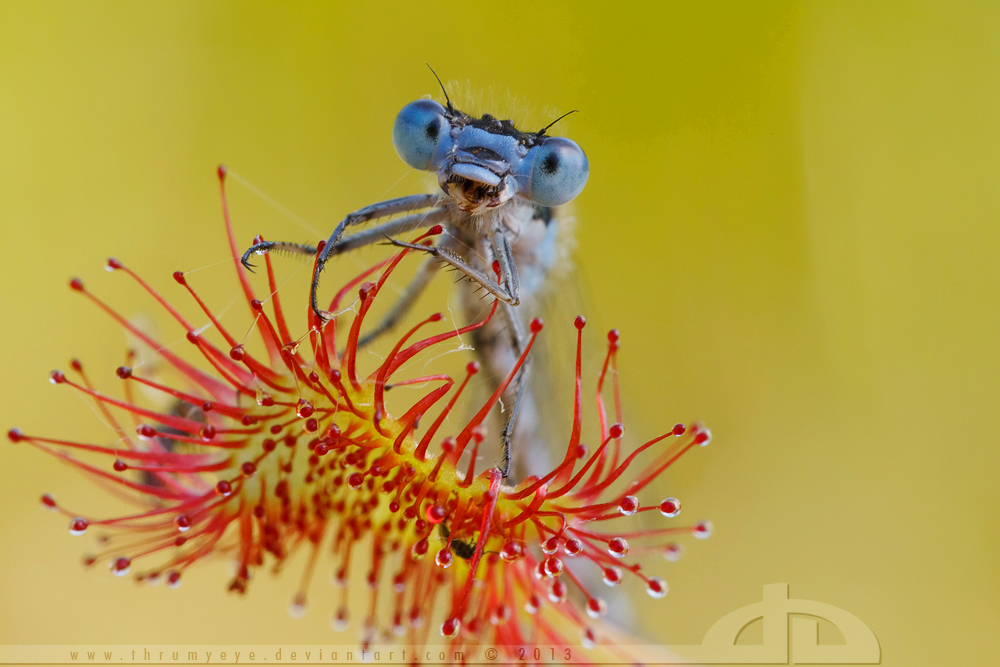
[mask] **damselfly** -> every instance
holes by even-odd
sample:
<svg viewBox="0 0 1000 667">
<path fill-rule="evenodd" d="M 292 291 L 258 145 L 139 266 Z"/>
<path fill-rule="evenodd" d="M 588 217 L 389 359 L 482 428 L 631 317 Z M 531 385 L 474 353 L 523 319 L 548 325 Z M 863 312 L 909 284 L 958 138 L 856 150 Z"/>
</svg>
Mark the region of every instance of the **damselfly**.
<svg viewBox="0 0 1000 667">
<path fill-rule="evenodd" d="M 331 257 L 388 238 L 393 244 L 429 255 L 389 313 L 359 342 L 363 346 L 395 327 L 442 266 L 449 266 L 464 276 L 463 306 L 470 320 L 480 308 L 476 292 L 484 290 L 502 302 L 503 317 L 474 332 L 473 345 L 491 380 L 498 382 L 509 373 L 526 342 L 525 321 L 516 307 L 539 292 L 557 255 L 556 207 L 573 200 L 584 188 L 590 172 L 585 152 L 572 140 L 546 134 L 554 122 L 536 132 L 520 132 L 511 121 L 484 114 L 477 118 L 455 108 L 443 87 L 446 106 L 426 98 L 408 104 L 399 112 L 393 127 L 393 145 L 404 162 L 414 169 L 436 172 L 441 193 L 406 196 L 375 203 L 348 214 L 334 229 L 317 259 L 311 290 L 311 307 L 322 322 L 328 316 L 318 308 L 317 289 L 320 274 Z M 536 408 L 527 386 L 528 365 L 523 365 L 502 399 L 510 408 L 501 432 L 502 462 L 499 466 L 506 478 L 510 471 L 511 452 L 534 428 Z M 242 263 L 250 269 L 249 257 L 275 250 L 315 256 L 318 247 L 306 244 L 265 241 L 252 246 L 243 254 Z M 444 241 L 432 246 L 407 243 L 398 236 L 433 225 L 444 226 Z M 403 216 L 345 236 L 346 229 L 399 214 Z M 495 268 L 500 280 L 490 278 Z"/>
</svg>

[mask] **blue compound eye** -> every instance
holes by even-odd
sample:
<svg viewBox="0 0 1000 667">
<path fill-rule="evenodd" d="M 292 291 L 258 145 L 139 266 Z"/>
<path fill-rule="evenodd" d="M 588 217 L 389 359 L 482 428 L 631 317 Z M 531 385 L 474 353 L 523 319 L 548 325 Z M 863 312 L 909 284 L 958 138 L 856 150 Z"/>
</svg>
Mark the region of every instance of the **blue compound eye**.
<svg viewBox="0 0 1000 667">
<path fill-rule="evenodd" d="M 524 162 L 530 165 L 530 172 L 523 175 L 527 177 L 527 187 L 521 191 L 535 203 L 544 206 L 557 206 L 571 201 L 582 191 L 589 177 L 589 164 L 583 151 L 574 141 L 561 137 L 550 137 L 530 151 Z M 529 156 L 535 152 L 533 159 Z"/>
<path fill-rule="evenodd" d="M 436 148 L 443 137 L 449 137 L 450 124 L 445 116 L 445 110 L 440 104 L 432 100 L 422 99 L 406 105 L 398 114 L 393 127 L 393 144 L 400 158 L 414 169 L 427 170 L 432 168 L 431 164 Z"/>
</svg>

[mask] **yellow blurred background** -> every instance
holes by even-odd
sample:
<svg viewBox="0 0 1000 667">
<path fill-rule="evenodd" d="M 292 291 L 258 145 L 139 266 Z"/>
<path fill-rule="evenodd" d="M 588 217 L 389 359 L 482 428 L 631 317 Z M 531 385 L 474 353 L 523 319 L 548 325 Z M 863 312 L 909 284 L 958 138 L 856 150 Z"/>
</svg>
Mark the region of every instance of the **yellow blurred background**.
<svg viewBox="0 0 1000 667">
<path fill-rule="evenodd" d="M 76 356 L 109 388 L 125 342 L 117 328 L 65 286 L 73 274 L 128 313 L 157 311 L 122 277 L 101 271 L 104 257 L 117 256 L 176 298 L 170 271 L 202 267 L 198 287 L 222 307 L 233 297 L 230 265 L 214 263 L 224 256 L 214 166 L 221 161 L 263 193 L 230 184 L 238 235 L 309 241 L 317 235 L 268 202 L 270 198 L 325 234 L 343 214 L 377 199 L 422 191 L 426 180 L 404 167 L 389 143 L 392 120 L 402 104 L 437 90 L 425 61 L 456 87 L 456 103 L 493 90 L 493 113 L 540 126 L 569 108 L 584 110 L 559 126 L 588 152 L 592 179 L 575 205 L 580 273 L 594 326 L 621 329 L 624 391 L 636 438 L 677 422 L 701 419 L 715 431 L 713 444 L 681 462 L 669 481 L 688 518 L 712 518 L 716 535 L 689 546 L 679 563 L 650 562 L 672 585 L 667 599 L 653 602 L 636 589 L 640 632 L 666 643 L 694 643 L 722 615 L 760 599 L 763 584 L 788 581 L 792 596 L 833 604 L 859 616 L 880 639 L 884 665 L 993 664 L 1000 650 L 1000 447 L 1000 353 L 997 349 L 1000 225 L 1000 5 L 993 3 L 712 3 L 476 4 L 80 3 L 4 2 L 0 4 L 0 305 L 0 426 L 100 442 L 108 433 L 84 401 L 47 383 L 46 373 Z M 260 573 L 245 599 L 225 593 L 226 562 L 195 568 L 178 591 L 136 586 L 79 564 L 86 540 L 68 536 L 64 519 L 42 511 L 37 497 L 48 490 L 72 507 L 114 514 L 118 504 L 53 459 L 7 442 L 0 444 L 0 644 L 309 643 L 338 641 L 327 623 L 334 599 L 323 573 L 315 583 L 310 615 L 295 621 L 285 612 L 295 583 Z"/>
</svg>

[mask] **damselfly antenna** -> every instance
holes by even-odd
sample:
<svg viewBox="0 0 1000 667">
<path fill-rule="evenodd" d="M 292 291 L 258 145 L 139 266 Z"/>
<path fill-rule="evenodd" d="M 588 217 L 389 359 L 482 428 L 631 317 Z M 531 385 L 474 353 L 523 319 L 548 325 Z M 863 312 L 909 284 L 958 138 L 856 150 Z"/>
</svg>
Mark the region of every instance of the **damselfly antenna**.
<svg viewBox="0 0 1000 667">
<path fill-rule="evenodd" d="M 425 62 L 428 67 L 437 80 L 447 101 L 447 106 L 450 113 L 454 114 L 454 108 L 445 88 L 440 78 L 429 64 Z"/>
<path fill-rule="evenodd" d="M 561 120 L 570 115 L 579 112 L 579 110 L 571 110 L 558 118 L 544 128 L 538 131 L 536 134 L 537 137 L 540 137 L 545 134 L 546 131 Z"/>
</svg>

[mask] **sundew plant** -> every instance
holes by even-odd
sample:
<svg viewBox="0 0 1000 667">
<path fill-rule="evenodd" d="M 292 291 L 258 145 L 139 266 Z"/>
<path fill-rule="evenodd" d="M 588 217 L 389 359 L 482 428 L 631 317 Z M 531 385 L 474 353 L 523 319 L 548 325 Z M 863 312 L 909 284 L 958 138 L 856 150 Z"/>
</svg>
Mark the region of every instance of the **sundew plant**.
<svg viewBox="0 0 1000 667">
<path fill-rule="evenodd" d="M 41 503 L 64 518 L 72 535 L 99 533 L 98 550 L 85 556 L 84 563 L 139 582 L 180 586 L 188 569 L 219 555 L 236 562 L 228 590 L 247 595 L 255 570 L 276 566 L 303 551 L 308 574 L 293 595 L 292 613 L 305 612 L 312 573 L 325 568 L 342 591 L 329 611 L 334 629 L 359 628 L 362 645 L 392 641 L 417 646 L 438 634 L 456 648 L 509 647 L 538 644 L 588 647 L 594 659 L 634 660 L 619 640 L 598 587 L 636 578 L 654 599 L 667 595 L 668 583 L 656 573 L 655 559 L 643 566 L 635 556 L 656 552 L 673 561 L 681 552 L 675 536 L 709 537 L 710 522 L 679 523 L 680 500 L 651 496 L 653 483 L 687 451 L 710 444 L 710 430 L 698 424 L 676 424 L 634 446 L 626 444 L 617 380 L 618 331 L 608 333 L 606 357 L 598 378 L 581 377 L 582 317 L 578 317 L 573 410 L 560 460 L 553 468 L 509 485 L 497 467 L 482 467 L 477 457 L 486 419 L 517 370 L 517 366 L 458 431 L 442 428 L 479 364 L 470 358 L 462 378 L 439 373 L 410 376 L 406 362 L 431 354 L 495 316 L 496 302 L 482 320 L 455 330 L 436 312 L 402 333 L 381 362 L 369 366 L 358 345 L 367 314 L 412 248 L 396 249 L 338 289 L 327 310 L 339 315 L 324 322 L 309 309 L 309 295 L 280 292 L 270 258 L 265 257 L 270 296 L 259 299 L 238 259 L 239 251 L 225 202 L 225 167 L 219 167 L 225 231 L 248 321 L 262 340 L 262 355 L 255 355 L 221 322 L 184 272 L 172 276 L 187 302 L 182 308 L 121 261 L 108 259 L 107 268 L 136 282 L 185 334 L 202 358 L 199 364 L 182 359 L 74 278 L 69 286 L 158 355 L 180 382 L 125 365 L 92 378 L 78 359 L 49 375 L 52 383 L 89 397 L 112 431 L 103 443 L 47 438 L 32 423 L 8 430 L 10 443 L 32 446 L 79 470 L 137 509 L 112 517 L 96 516 L 44 494 Z M 424 388 L 416 402 L 390 413 L 385 392 L 401 385 Z M 369 589 L 369 604 L 350 610 L 347 589 L 355 583 Z M 293 331 L 284 311 L 307 312 L 306 330 Z M 150 407 L 149 392 L 164 394 L 173 409 Z M 544 327 L 536 318 L 519 367 Z M 413 242 L 428 245 L 442 229 L 435 225 Z M 581 442 L 585 427 L 598 445 L 590 449 Z"/>
</svg>

